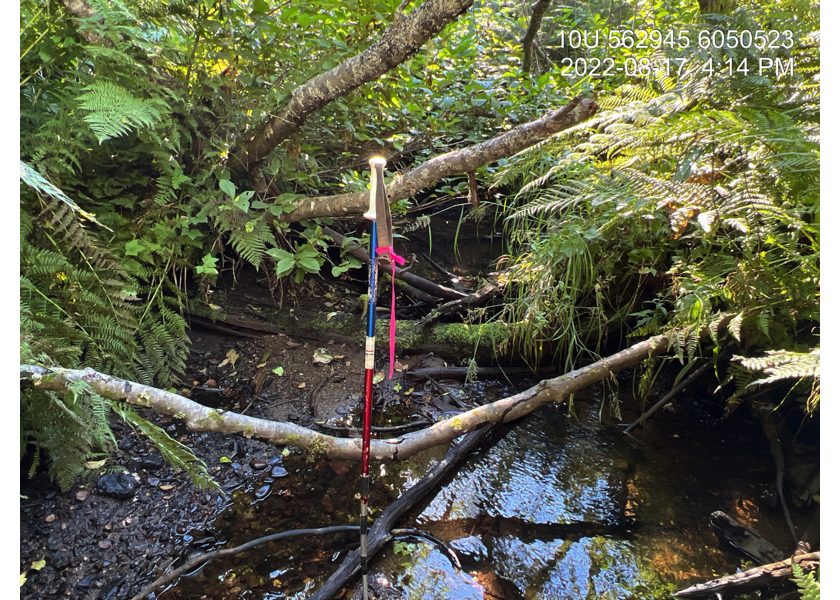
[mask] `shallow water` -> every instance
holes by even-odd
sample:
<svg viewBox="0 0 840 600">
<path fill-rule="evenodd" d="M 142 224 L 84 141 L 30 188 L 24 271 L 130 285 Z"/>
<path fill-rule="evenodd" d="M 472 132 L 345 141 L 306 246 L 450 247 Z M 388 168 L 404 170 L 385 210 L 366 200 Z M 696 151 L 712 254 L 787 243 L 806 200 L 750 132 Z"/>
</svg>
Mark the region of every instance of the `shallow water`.
<svg viewBox="0 0 840 600">
<path fill-rule="evenodd" d="M 748 561 L 732 549 L 723 548 L 709 529 L 708 516 L 719 509 L 748 524 L 786 551 L 790 545 L 781 514 L 761 504 L 760 496 L 773 480 L 772 464 L 757 426 L 746 418 L 702 422 L 693 411 L 664 412 L 632 440 L 598 419 L 600 403 L 578 396 L 575 417 L 563 406 L 548 406 L 521 421 L 468 461 L 407 526 L 425 529 L 455 550 L 463 570 L 438 546 L 416 539 L 399 540 L 372 563 L 372 582 L 390 598 L 548 598 L 669 598 L 671 592 L 745 566 Z M 216 534 L 229 545 L 285 529 L 357 523 L 358 466 L 340 461 L 309 463 L 302 454 L 290 453 L 280 462 L 288 474 L 270 481 L 250 481 L 234 494 L 235 502 L 216 523 Z M 338 565 L 355 543 L 354 535 L 335 535 L 264 546 L 228 561 L 215 561 L 197 576 L 164 593 L 160 598 L 301 598 L 315 590 Z M 444 449 L 435 449 L 404 463 L 374 468 L 373 517 L 427 471 Z"/>
</svg>

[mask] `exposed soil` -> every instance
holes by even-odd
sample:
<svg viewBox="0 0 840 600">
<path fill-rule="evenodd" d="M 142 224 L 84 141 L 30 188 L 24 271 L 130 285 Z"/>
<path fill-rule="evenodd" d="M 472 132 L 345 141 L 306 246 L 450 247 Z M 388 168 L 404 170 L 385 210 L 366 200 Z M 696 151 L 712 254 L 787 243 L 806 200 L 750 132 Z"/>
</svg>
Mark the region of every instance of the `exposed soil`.
<svg viewBox="0 0 840 600">
<path fill-rule="evenodd" d="M 174 473 L 148 441 L 133 434 L 127 425 L 116 424 L 119 452 L 102 467 L 91 471 L 88 478 L 65 493 L 41 474 L 33 480 L 25 480 L 25 467 L 21 466 L 20 567 L 28 579 L 19 592 L 21 600 L 57 597 L 101 600 L 132 597 L 187 552 L 210 548 L 216 541 L 209 526 L 231 501 L 231 491 L 247 484 L 257 487 L 258 476 L 265 470 L 262 463 L 275 466 L 282 462 L 281 448 L 240 436 L 191 432 L 174 420 L 141 410 L 143 417 L 161 426 L 204 461 L 222 490 L 198 491 L 183 474 Z M 349 424 L 351 413 L 362 405 L 364 348 L 362 339 L 357 342 L 292 338 L 282 334 L 259 336 L 253 331 L 241 331 L 242 337 L 195 326 L 191 334 L 192 346 L 179 392 L 203 404 L 273 420 L 290 421 L 307 427 L 331 417 Z M 282 298 L 284 306 L 328 314 L 334 311 L 362 313 L 359 296 L 367 291 L 364 284 L 345 278 L 328 282 L 305 281 Z M 250 273 L 240 273 L 238 284 L 228 286 L 226 298 L 237 314 L 258 320 L 281 299 Z M 137 484 L 134 495 L 121 500 L 101 493 L 96 482 L 102 474 L 128 472 Z M 394 394 L 381 399 L 387 404 L 409 405 L 419 395 L 428 400 L 430 393 L 419 390 L 412 395 Z M 378 343 L 377 366 L 387 368 L 387 339 Z M 433 419 L 435 413 L 452 407 L 442 404 L 407 418 Z M 486 250 L 479 251 L 475 238 L 473 256 L 483 266 L 489 262 Z M 395 425 L 380 411 L 375 417 L 374 426 Z M 431 356 L 422 365 L 428 367 L 443 366 L 442 361 Z M 409 364 L 418 358 L 396 357 L 399 363 Z M 378 391 L 382 397 L 390 389 L 384 382 Z M 46 561 L 40 570 L 29 568 L 40 560 Z M 444 241 L 435 250 L 452 250 Z M 214 300 L 211 295 L 206 302 L 212 308 Z M 489 236 L 481 242 L 493 246 Z"/>
<path fill-rule="evenodd" d="M 210 546 L 215 542 L 207 527 L 230 501 L 229 492 L 281 458 L 281 448 L 239 436 L 232 439 L 221 434 L 189 432 L 178 423 L 149 412 L 142 415 L 161 426 L 203 459 L 221 487 L 221 491 L 199 491 L 181 474 L 174 473 L 148 441 L 134 436 L 126 425 L 116 425 L 120 451 L 105 466 L 90 472 L 90 478 L 64 494 L 41 474 L 34 481 L 22 480 L 20 520 L 20 572 L 42 559 L 46 562 L 40 570 L 29 570 L 21 594 L 22 600 L 58 597 L 85 599 L 127 598 L 139 591 L 188 549 Z M 274 420 L 287 420 L 307 425 L 335 414 L 336 408 L 345 413 L 359 403 L 363 369 L 362 345 L 315 343 L 276 334 L 257 339 L 226 338 L 206 331 L 193 330 L 190 356 L 180 393 L 203 403 Z M 101 494 L 96 483 L 101 474 L 125 470 L 136 482 L 135 494 L 126 500 Z M 282 377 L 272 371 L 282 366 Z"/>
</svg>

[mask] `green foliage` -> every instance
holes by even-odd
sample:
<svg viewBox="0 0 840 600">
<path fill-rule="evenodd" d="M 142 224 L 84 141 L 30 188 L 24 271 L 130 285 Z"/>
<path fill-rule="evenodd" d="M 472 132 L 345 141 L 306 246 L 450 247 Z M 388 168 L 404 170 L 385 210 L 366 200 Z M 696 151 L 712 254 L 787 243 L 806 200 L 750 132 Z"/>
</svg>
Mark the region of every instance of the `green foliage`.
<svg viewBox="0 0 840 600">
<path fill-rule="evenodd" d="M 177 470 L 183 470 L 195 485 L 200 489 L 207 489 L 218 488 L 218 484 L 211 477 L 204 462 L 197 458 L 190 449 L 172 438 L 162 429 L 156 425 L 144 419 L 123 403 L 109 401 L 112 410 L 127 423 L 150 440 L 169 464 Z"/>
<path fill-rule="evenodd" d="M 106 400 L 95 394 L 90 393 L 83 384 L 74 384 L 67 395 L 34 390 L 21 395 L 21 460 L 25 457 L 30 446 L 34 449 L 29 474 L 33 476 L 43 457 L 47 459 L 49 476 L 66 492 L 85 471 L 85 462 L 116 450 L 116 444 L 109 424 L 110 407 Z"/>
<path fill-rule="evenodd" d="M 766 351 L 764 356 L 751 358 L 739 356 L 734 356 L 733 361 L 738 361 L 747 372 L 757 372 L 768 377 L 748 381 L 741 389 L 745 389 L 751 386 L 773 383 L 788 379 L 794 379 L 798 382 L 811 381 L 810 390 L 805 400 L 806 411 L 813 414 L 819 408 L 820 394 L 820 349 L 816 348 L 807 353 L 787 351 Z"/>
<path fill-rule="evenodd" d="M 800 591 L 802 600 L 819 600 L 820 596 L 820 586 L 819 569 L 810 572 L 806 574 L 798 564 L 792 564 L 793 575 L 790 579 L 796 584 Z"/>
<path fill-rule="evenodd" d="M 106 140 L 122 136 L 134 129 L 153 126 L 160 121 L 160 112 L 153 102 L 133 97 L 126 89 L 109 82 L 96 82 L 84 91 L 82 95 L 77 98 L 80 108 L 90 112 L 83 119 L 90 126 L 100 143 Z M 164 110 L 167 108 L 163 102 L 160 108 Z"/>
<path fill-rule="evenodd" d="M 717 348 L 733 339 L 743 353 L 754 347 L 798 350 L 819 317 L 819 69 L 817 19 L 808 3 L 788 3 L 780 13 L 772 2 L 739 8 L 729 20 L 696 22 L 694 12 L 667 11 L 670 18 L 696 38 L 698 30 L 722 28 L 767 29 L 769 25 L 792 29 L 795 41 L 788 55 L 802 68 L 766 81 L 747 80 L 742 74 L 721 72 L 710 78 L 702 67 L 706 59 L 756 58 L 757 49 L 659 49 L 659 58 L 691 57 L 679 78 L 652 72 L 646 77 L 604 80 L 570 78 L 569 85 L 598 87 L 601 110 L 594 118 L 520 154 L 497 174 L 497 187 L 520 190 L 501 204 L 514 251 L 507 270 L 509 302 L 503 317 L 519 328 L 519 346 L 536 362 L 549 341 L 556 349 L 555 360 L 567 367 L 603 340 L 607 326 L 645 335 L 672 330 L 672 345 L 682 362 L 701 353 L 701 334 L 708 329 Z M 654 3 L 639 3 L 637 29 L 650 24 L 644 15 Z M 570 18 L 575 9 L 557 7 L 554 19 Z M 579 49 L 573 56 L 594 57 L 602 49 Z M 574 25 L 594 18 L 588 10 Z M 654 55 L 633 50 L 636 59 Z"/>
</svg>

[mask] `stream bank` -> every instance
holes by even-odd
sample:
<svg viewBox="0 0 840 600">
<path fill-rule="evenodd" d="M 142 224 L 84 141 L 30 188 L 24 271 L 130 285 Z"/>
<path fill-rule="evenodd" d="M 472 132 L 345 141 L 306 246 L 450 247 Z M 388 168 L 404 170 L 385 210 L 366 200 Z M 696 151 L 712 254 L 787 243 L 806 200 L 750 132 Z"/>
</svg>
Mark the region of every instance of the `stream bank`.
<svg viewBox="0 0 840 600">
<path fill-rule="evenodd" d="M 465 571 L 459 572 L 442 548 L 414 538 L 397 540 L 373 564 L 379 597 L 470 598 L 667 598 L 672 591 L 751 564 L 735 550 L 721 545 L 709 528 L 710 513 L 722 509 L 784 549 L 791 545 L 781 513 L 771 503 L 774 469 L 759 426 L 742 410 L 725 419 L 705 388 L 698 384 L 631 438 L 620 434 L 617 425 L 637 417 L 631 374 L 620 374 L 622 420 L 611 414 L 612 391 L 597 385 L 575 396 L 572 414 L 566 406 L 549 406 L 498 433 L 412 519 L 454 549 Z M 196 452 L 220 483 L 220 491 L 199 492 L 158 460 L 154 451 L 122 428 L 117 459 L 91 471 L 91 478 L 64 495 L 42 480 L 23 483 L 21 509 L 21 571 L 43 558 L 44 568 L 30 571 L 20 594 L 23 600 L 53 597 L 105 600 L 131 596 L 185 554 L 238 544 L 269 533 L 310 526 L 357 524 L 358 464 L 345 461 L 326 461 L 314 454 L 270 446 L 247 438 L 186 431 L 179 423 L 144 413 Z M 332 425 L 358 426 L 364 356 L 361 341 L 320 333 L 315 340 L 281 334 L 235 336 L 194 328 L 187 372 L 179 392 L 209 406 L 309 426 L 331 419 Z M 227 561 L 215 561 L 157 596 L 164 599 L 302 598 L 318 587 L 356 544 L 354 536 L 336 535 L 265 546 Z M 426 381 L 400 381 L 398 389 L 384 381 L 379 386 L 374 426 L 384 427 L 437 418 L 458 409 L 452 398 L 468 406 L 503 397 L 536 383 L 526 379 L 512 382 L 440 380 L 450 396 Z M 374 469 L 373 517 L 423 474 L 446 450 L 438 447 L 407 461 Z M 324 314 L 357 310 L 353 281 L 318 284 L 306 282 L 297 290 L 299 305 Z M 95 484 L 104 470 L 124 470 L 136 481 L 135 493 L 126 499 L 109 498 Z M 242 291 L 260 285 L 244 279 L 230 295 L 236 305 L 260 318 L 277 305 Z M 809 510 L 793 510 L 798 532 L 806 527 Z M 419 358 L 400 355 L 398 373 Z M 440 358 L 430 358 L 425 366 L 443 366 Z"/>
</svg>

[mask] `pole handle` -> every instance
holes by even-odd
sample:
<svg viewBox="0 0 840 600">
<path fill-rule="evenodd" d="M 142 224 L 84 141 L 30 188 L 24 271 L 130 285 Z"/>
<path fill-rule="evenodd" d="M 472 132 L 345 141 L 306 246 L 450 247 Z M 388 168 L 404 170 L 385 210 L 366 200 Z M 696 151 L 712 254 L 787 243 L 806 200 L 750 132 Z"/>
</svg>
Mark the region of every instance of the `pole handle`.
<svg viewBox="0 0 840 600">
<path fill-rule="evenodd" d="M 377 198 L 379 180 L 378 175 L 384 173 L 384 168 L 387 163 L 386 158 L 379 156 L 374 156 L 369 161 L 371 169 L 370 195 L 369 202 L 369 210 L 363 214 L 364 218 L 375 222 L 377 217 L 376 204 L 376 196 Z"/>
</svg>

